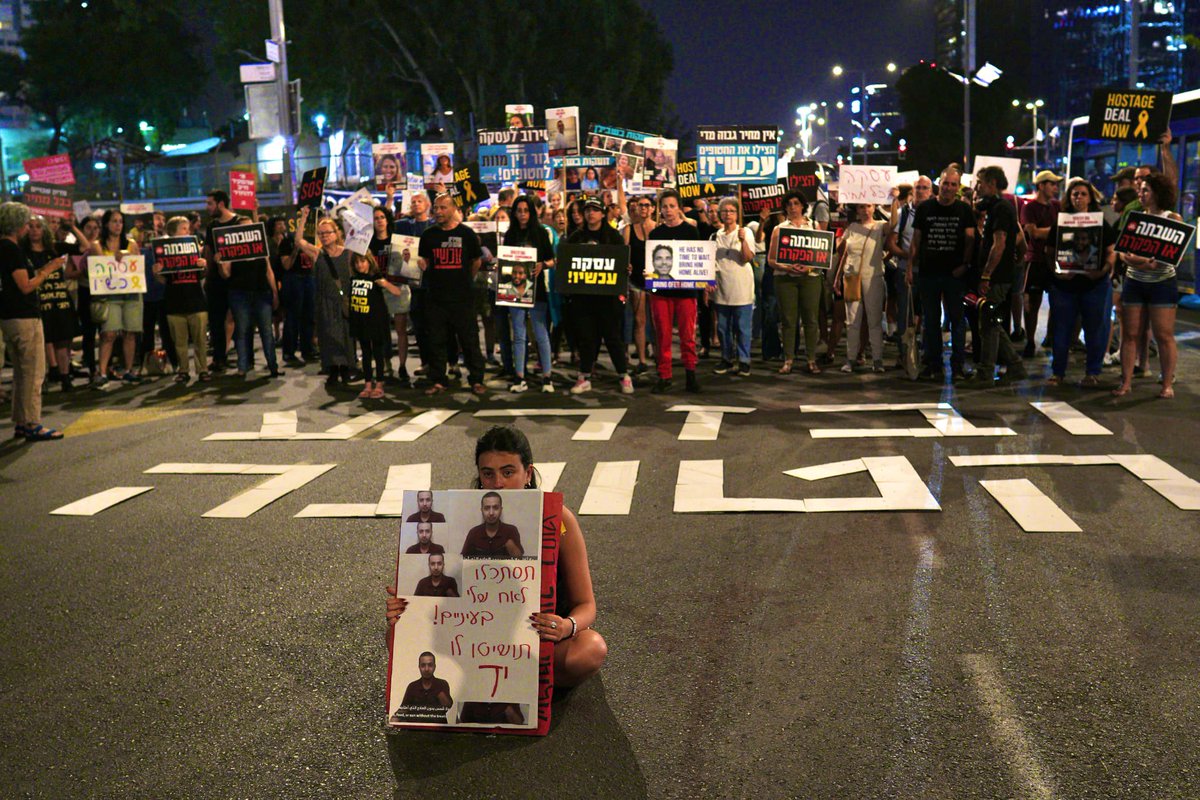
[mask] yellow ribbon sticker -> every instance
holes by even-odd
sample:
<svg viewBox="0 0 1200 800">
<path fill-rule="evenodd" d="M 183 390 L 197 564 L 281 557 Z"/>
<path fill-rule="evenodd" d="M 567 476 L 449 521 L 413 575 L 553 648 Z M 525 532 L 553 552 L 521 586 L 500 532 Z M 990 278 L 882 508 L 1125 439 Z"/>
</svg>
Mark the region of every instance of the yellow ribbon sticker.
<svg viewBox="0 0 1200 800">
<path fill-rule="evenodd" d="M 1135 137 L 1148 138 L 1148 132 L 1147 125 L 1150 116 L 1148 111 L 1142 110 L 1138 116 L 1138 125 L 1135 129 L 1133 134 Z"/>
<path fill-rule="evenodd" d="M 469 180 L 464 187 L 466 201 L 470 203 L 476 202 L 476 195 L 473 190 L 473 186 Z"/>
</svg>

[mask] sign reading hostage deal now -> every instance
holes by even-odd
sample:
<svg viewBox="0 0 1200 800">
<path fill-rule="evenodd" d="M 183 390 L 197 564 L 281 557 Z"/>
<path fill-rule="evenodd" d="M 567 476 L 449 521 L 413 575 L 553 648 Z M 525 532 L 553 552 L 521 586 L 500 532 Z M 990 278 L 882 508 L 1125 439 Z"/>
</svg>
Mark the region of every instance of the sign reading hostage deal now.
<svg viewBox="0 0 1200 800">
<path fill-rule="evenodd" d="M 782 265 L 824 270 L 832 266 L 835 243 L 835 234 L 831 231 L 786 228 L 780 226 L 776 260 Z"/>
<path fill-rule="evenodd" d="M 221 228 L 217 229 L 214 236 L 218 259 L 222 261 L 232 261 L 265 258 L 269 256 L 265 226 L 262 222 Z"/>
<path fill-rule="evenodd" d="M 1187 248 L 1195 233 L 1195 226 L 1163 217 L 1137 212 L 1131 212 L 1118 238 L 1114 248 L 1116 252 L 1150 258 L 1178 267 Z"/>
<path fill-rule="evenodd" d="M 1171 92 L 1130 89 L 1099 89 L 1093 93 L 1091 111 L 1088 123 L 1088 137 L 1093 138 L 1137 142 L 1155 142 L 1166 130 L 1169 125 L 1172 105 L 1172 96 Z"/>
<path fill-rule="evenodd" d="M 565 294 L 582 294 L 620 296 L 626 294 L 630 261 L 629 248 L 623 245 L 565 244 L 559 246 L 557 257 L 557 273 L 565 275 L 564 285 L 559 289 Z"/>
</svg>

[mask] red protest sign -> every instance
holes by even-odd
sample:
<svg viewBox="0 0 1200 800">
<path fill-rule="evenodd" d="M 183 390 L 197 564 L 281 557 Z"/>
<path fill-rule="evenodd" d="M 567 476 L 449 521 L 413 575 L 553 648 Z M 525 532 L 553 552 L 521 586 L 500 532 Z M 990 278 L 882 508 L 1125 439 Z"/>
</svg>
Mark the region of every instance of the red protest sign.
<svg viewBox="0 0 1200 800">
<path fill-rule="evenodd" d="M 256 187 L 256 178 L 253 172 L 233 171 L 229 172 L 231 208 L 235 210 L 253 210 L 257 208 Z"/>
<path fill-rule="evenodd" d="M 27 159 L 22 162 L 24 170 L 28 175 L 30 181 L 44 183 L 62 185 L 76 183 L 69 155 L 65 154 L 56 155 Z"/>
</svg>

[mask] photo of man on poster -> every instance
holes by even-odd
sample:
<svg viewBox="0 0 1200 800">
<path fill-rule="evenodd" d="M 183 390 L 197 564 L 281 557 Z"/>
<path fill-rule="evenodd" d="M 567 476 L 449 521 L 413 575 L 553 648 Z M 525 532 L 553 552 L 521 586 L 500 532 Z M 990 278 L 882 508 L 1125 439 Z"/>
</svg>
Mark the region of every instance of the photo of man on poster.
<svg viewBox="0 0 1200 800">
<path fill-rule="evenodd" d="M 660 280 L 670 280 L 674 255 L 673 250 L 670 246 L 663 244 L 655 247 L 652 253 L 652 269 L 649 277 Z"/>
<path fill-rule="evenodd" d="M 433 491 L 423 490 L 418 492 L 417 500 L 418 504 L 418 511 L 409 516 L 406 522 L 425 522 L 442 523 L 446 522 L 445 515 L 439 512 L 433 510 Z"/>
<path fill-rule="evenodd" d="M 440 553 L 429 555 L 428 560 L 429 575 L 419 581 L 413 593 L 416 597 L 445 597 L 456 598 L 460 596 L 458 591 L 456 579 L 444 574 L 445 568 L 445 555 Z"/>
<path fill-rule="evenodd" d="M 468 533 L 462 549 L 462 556 L 472 558 L 524 558 L 524 550 L 521 544 L 520 533 L 516 527 L 502 521 L 503 501 L 500 494 L 496 492 L 488 492 L 481 499 L 482 524 L 473 527 Z"/>
<path fill-rule="evenodd" d="M 433 522 L 417 522 L 417 534 L 418 542 L 407 549 L 405 554 L 426 554 L 430 555 L 437 554 L 444 554 L 445 551 L 443 546 L 432 541 L 433 533 Z"/>
<path fill-rule="evenodd" d="M 448 710 L 453 704 L 449 683 L 435 676 L 436 666 L 436 658 L 432 652 L 427 651 L 420 654 L 418 660 L 419 678 L 411 682 L 406 689 L 401 705 L 392 718 L 392 722 L 403 722 L 444 723 L 448 722 Z"/>
</svg>

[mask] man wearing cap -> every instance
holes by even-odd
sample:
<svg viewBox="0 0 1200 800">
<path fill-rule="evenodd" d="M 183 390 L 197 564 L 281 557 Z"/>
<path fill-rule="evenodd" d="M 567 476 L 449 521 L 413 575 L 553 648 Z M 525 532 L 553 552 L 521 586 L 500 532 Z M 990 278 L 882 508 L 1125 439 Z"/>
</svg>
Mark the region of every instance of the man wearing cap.
<svg viewBox="0 0 1200 800">
<path fill-rule="evenodd" d="M 1049 170 L 1042 170 L 1035 175 L 1036 196 L 1022 207 L 1020 216 L 1022 229 L 1029 244 L 1024 265 L 1024 276 L 1018 273 L 1014 276 L 1013 287 L 1014 292 L 1012 313 L 1014 330 L 1010 340 L 1017 343 L 1023 336 L 1027 341 L 1022 355 L 1028 358 L 1035 354 L 1035 337 L 1039 312 L 1044 292 L 1049 288 L 1052 272 L 1047 256 L 1046 245 L 1051 230 L 1055 225 L 1060 208 L 1058 197 L 1062 177 Z M 1024 330 L 1020 328 L 1022 304 L 1024 317 Z M 1018 302 L 1023 282 L 1024 301 Z"/>
</svg>

